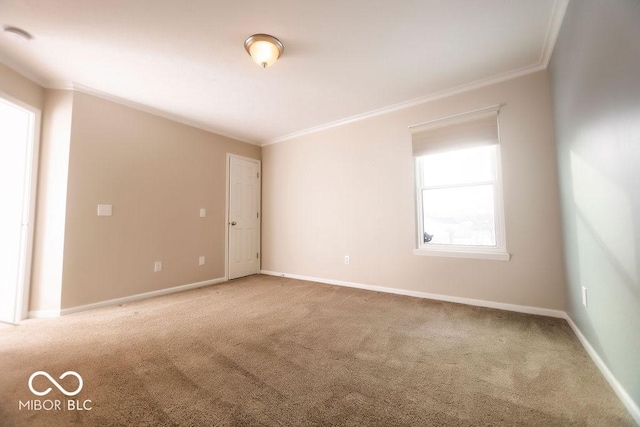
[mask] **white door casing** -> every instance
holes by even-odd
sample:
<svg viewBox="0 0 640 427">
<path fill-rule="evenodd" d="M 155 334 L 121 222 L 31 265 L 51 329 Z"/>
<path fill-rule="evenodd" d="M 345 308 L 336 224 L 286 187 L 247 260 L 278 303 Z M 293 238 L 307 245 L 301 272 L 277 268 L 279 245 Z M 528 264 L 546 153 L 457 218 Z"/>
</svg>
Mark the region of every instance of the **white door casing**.
<svg viewBox="0 0 640 427">
<path fill-rule="evenodd" d="M 17 323 L 27 317 L 35 209 L 35 203 L 38 151 L 37 139 L 39 132 L 40 112 L 33 108 L 0 92 L 0 197 L 3 201 L 0 217 L 0 322 Z"/>
<path fill-rule="evenodd" d="M 227 223 L 228 231 L 228 278 L 231 279 L 259 273 L 260 267 L 260 161 L 232 155 L 228 155 L 228 219 Z"/>
</svg>

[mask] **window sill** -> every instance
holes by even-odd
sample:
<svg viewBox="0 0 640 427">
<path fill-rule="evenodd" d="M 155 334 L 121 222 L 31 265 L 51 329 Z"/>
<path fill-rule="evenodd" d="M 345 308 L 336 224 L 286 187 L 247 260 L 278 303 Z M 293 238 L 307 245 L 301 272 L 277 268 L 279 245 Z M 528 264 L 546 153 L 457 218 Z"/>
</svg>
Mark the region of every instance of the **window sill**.
<svg viewBox="0 0 640 427">
<path fill-rule="evenodd" d="M 450 257 L 457 258 L 462 258 L 481 259 L 490 260 L 509 261 L 511 256 L 509 253 L 501 251 L 491 251 L 460 249 L 454 249 L 438 247 L 436 248 L 424 249 L 426 248 L 414 249 L 414 255 L 425 256 Z"/>
</svg>

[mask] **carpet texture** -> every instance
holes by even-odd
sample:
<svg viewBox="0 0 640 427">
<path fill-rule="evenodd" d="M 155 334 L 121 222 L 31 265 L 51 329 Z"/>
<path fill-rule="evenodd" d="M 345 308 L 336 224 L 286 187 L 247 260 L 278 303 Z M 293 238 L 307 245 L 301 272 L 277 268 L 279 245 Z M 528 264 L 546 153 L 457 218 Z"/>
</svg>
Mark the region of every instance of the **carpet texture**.
<svg viewBox="0 0 640 427">
<path fill-rule="evenodd" d="M 134 425 L 139 426 L 286 425 L 476 426 L 480 425 L 583 426 L 633 426 L 633 421 L 563 320 L 266 276 L 254 276 L 210 287 L 51 319 L 26 320 L 20 327 L 0 327 L 0 426 Z M 57 379 L 69 369 L 81 374 L 85 385 L 77 396 L 67 397 L 43 375 L 34 378 L 32 386 L 38 392 L 53 388 L 47 396 L 37 397 L 29 390 L 28 379 L 35 371 L 46 371 L 67 391 L 78 389 L 78 380 L 72 376 Z M 61 410 L 29 410 L 19 404 L 35 399 L 61 402 Z M 92 410 L 68 410 L 68 399 L 84 404 Z"/>
</svg>

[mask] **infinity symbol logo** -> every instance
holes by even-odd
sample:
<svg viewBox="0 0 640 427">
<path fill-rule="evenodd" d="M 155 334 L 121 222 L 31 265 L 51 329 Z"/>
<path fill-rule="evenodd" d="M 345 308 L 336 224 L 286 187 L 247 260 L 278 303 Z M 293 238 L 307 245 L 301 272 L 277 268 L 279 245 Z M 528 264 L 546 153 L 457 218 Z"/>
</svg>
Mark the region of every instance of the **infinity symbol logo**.
<svg viewBox="0 0 640 427">
<path fill-rule="evenodd" d="M 51 392 L 52 388 L 50 387 L 42 392 L 36 391 L 33 387 L 33 382 L 34 378 L 40 375 L 45 377 L 61 392 L 67 396 L 74 396 L 78 394 L 82 390 L 83 386 L 83 380 L 81 376 L 77 373 L 73 371 L 68 371 L 62 374 L 59 378 L 61 380 L 70 375 L 74 376 L 78 379 L 79 383 L 78 388 L 74 391 L 70 392 L 66 390 L 53 378 L 46 372 L 42 371 L 37 371 L 32 374 L 29 379 L 28 384 L 29 388 L 34 395 L 40 396 L 44 396 Z"/>
</svg>

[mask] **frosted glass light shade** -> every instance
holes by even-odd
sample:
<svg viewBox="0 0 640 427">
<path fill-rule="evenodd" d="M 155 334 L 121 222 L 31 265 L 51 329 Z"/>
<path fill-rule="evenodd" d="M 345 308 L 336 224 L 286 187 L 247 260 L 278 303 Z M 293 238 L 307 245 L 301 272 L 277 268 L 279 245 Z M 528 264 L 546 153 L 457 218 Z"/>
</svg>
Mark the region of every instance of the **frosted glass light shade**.
<svg viewBox="0 0 640 427">
<path fill-rule="evenodd" d="M 284 49 L 283 45 L 279 40 L 272 36 L 264 34 L 256 34 L 249 37 L 244 44 L 247 51 L 254 61 L 263 68 L 265 68 L 273 64 L 282 54 Z"/>
</svg>

